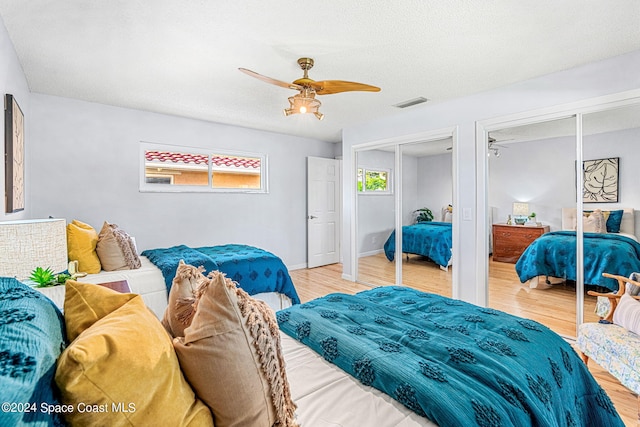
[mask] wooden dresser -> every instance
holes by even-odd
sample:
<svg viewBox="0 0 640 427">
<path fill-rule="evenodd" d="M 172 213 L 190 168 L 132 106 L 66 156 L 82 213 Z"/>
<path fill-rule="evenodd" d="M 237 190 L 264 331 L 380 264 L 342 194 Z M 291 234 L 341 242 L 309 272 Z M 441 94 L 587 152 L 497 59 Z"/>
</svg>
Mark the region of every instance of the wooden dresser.
<svg viewBox="0 0 640 427">
<path fill-rule="evenodd" d="M 543 234 L 549 232 L 549 225 L 538 226 L 520 225 L 493 224 L 493 261 L 512 263 L 516 263 L 521 255 L 531 242 Z"/>
</svg>

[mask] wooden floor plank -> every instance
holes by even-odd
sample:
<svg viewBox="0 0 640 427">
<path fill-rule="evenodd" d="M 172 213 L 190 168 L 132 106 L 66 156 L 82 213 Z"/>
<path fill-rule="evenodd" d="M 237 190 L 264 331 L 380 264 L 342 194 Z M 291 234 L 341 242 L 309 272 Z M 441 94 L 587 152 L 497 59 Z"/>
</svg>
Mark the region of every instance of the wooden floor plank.
<svg viewBox="0 0 640 427">
<path fill-rule="evenodd" d="M 489 261 L 489 306 L 509 313 L 539 321 L 563 336 L 574 337 L 576 320 L 575 299 L 575 289 L 568 285 L 556 285 L 548 289 L 532 289 L 519 282 L 513 264 L 501 263 Z M 290 272 L 293 281 L 303 302 L 331 293 L 339 292 L 352 294 L 376 286 L 393 285 L 395 281 L 395 263 L 387 261 L 383 254 L 361 258 L 359 265 L 359 276 L 363 284 L 342 279 L 342 264 L 336 264 L 310 269 L 294 270 Z M 423 291 L 451 297 L 451 281 L 452 267 L 445 271 L 423 257 L 410 256 L 408 262 L 403 262 L 403 284 Z M 609 395 L 626 426 L 637 426 L 638 401 L 636 395 L 621 385 L 619 381 L 590 360 L 589 368 L 594 377 Z M 595 298 L 585 296 L 585 321 L 595 321 L 598 317 L 593 313 L 595 306 Z"/>
</svg>

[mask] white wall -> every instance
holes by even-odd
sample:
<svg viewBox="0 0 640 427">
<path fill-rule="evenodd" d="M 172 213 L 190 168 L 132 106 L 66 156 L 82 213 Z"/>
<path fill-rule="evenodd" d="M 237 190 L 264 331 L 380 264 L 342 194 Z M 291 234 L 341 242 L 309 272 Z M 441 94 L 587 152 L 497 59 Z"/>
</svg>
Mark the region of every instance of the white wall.
<svg viewBox="0 0 640 427">
<path fill-rule="evenodd" d="M 512 210 L 512 203 L 516 201 L 528 202 L 530 212 L 536 212 L 538 221 L 550 226 L 552 231 L 561 229 L 561 207 L 575 207 L 576 194 L 575 187 L 575 137 L 560 137 L 542 140 L 511 144 L 500 150 L 500 157 L 490 156 L 489 161 L 489 205 L 494 208 L 494 223 L 504 223 Z M 631 207 L 640 210 L 640 188 L 637 184 L 637 170 L 635 166 L 640 158 L 640 128 L 586 136 L 583 140 L 583 156 L 585 160 L 614 157 L 620 157 L 619 174 L 619 202 L 615 204 L 584 204 L 586 209 Z M 636 234 L 640 234 L 640 227 L 636 226 L 637 230 Z M 640 214 L 635 220 L 640 222 Z"/>
<path fill-rule="evenodd" d="M 18 103 L 25 117 L 25 142 L 28 142 L 30 135 L 30 102 L 28 85 L 15 51 L 4 24 L 0 17 L 0 95 L 3 98 L 2 105 L 4 105 L 5 94 L 12 94 Z M 29 174 L 32 169 L 29 160 L 33 154 L 30 146 L 25 147 L 25 165 L 26 169 L 25 174 L 25 209 L 19 212 L 6 214 L 6 208 L 4 196 L 0 205 L 0 221 L 5 220 L 15 220 L 29 218 L 32 205 L 29 198 L 31 185 Z M 4 161 L 0 161 L 0 191 L 5 195 L 5 166 Z M 2 151 L 4 154 L 4 136 L 5 132 L 4 119 L 4 107 L 2 117 L 0 117 L 0 124 L 2 144 Z"/>
<path fill-rule="evenodd" d="M 419 206 L 415 209 L 422 207 L 426 207 L 432 210 L 435 221 L 442 221 L 441 212 L 442 208 L 453 203 L 452 162 L 452 158 L 451 154 L 441 154 L 443 155 L 427 156 L 418 159 L 418 196 L 417 198 Z"/>
<path fill-rule="evenodd" d="M 100 229 L 104 220 L 117 224 L 136 238 L 139 250 L 183 244 L 197 246 L 236 243 L 258 246 L 277 254 L 291 268 L 306 266 L 306 156 L 334 158 L 335 144 L 250 129 L 103 105 L 33 93 L 31 99 L 29 146 L 33 154 L 30 163 L 32 218 L 52 216 L 80 220 Z M 138 191 L 140 170 L 139 141 L 186 146 L 267 153 L 269 169 L 269 194 L 193 193 L 142 193 Z"/>
<path fill-rule="evenodd" d="M 452 127 L 456 127 L 457 143 L 454 154 L 455 170 L 457 174 L 454 205 L 454 262 L 458 267 L 454 267 L 454 295 L 466 301 L 484 303 L 485 293 L 478 284 L 485 277 L 477 277 L 477 272 L 485 270 L 478 264 L 487 260 L 477 260 L 478 238 L 486 239 L 484 227 L 479 231 L 476 223 L 478 198 L 485 198 L 482 188 L 479 196 L 476 192 L 476 122 L 495 117 L 549 107 L 640 88 L 640 50 L 621 56 L 533 79 L 496 90 L 444 102 L 418 106 L 404 110 L 396 115 L 347 127 L 343 131 L 343 160 L 345 183 L 343 195 L 344 205 L 343 248 L 351 248 L 351 210 L 353 194 L 350 178 L 352 174 L 351 148 L 355 146 L 376 141 L 390 141 L 396 139 L 406 139 L 413 134 Z M 344 277 L 351 278 L 353 266 L 349 251 L 344 250 Z M 461 213 L 466 211 L 469 215 L 463 220 Z"/>
</svg>

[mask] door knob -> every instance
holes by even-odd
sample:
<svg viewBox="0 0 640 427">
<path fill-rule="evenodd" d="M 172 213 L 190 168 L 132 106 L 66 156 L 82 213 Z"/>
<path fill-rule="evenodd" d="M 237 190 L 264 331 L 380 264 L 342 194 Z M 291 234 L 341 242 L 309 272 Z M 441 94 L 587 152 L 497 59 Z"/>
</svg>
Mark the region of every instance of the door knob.
<svg viewBox="0 0 640 427">
<path fill-rule="evenodd" d="M 307 219 L 315 219 L 318 217 L 311 215 L 307 217 L 309 218 Z"/>
</svg>

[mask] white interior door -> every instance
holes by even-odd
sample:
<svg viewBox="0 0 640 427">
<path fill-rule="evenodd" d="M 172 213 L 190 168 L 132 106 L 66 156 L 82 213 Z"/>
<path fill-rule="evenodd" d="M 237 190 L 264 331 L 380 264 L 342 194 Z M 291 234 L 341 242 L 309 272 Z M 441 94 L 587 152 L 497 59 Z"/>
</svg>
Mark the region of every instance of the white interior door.
<svg viewBox="0 0 640 427">
<path fill-rule="evenodd" d="M 339 250 L 339 225 L 340 175 L 339 160 L 313 157 L 307 157 L 307 258 L 308 268 L 316 267 L 339 262 L 340 257 Z"/>
</svg>

